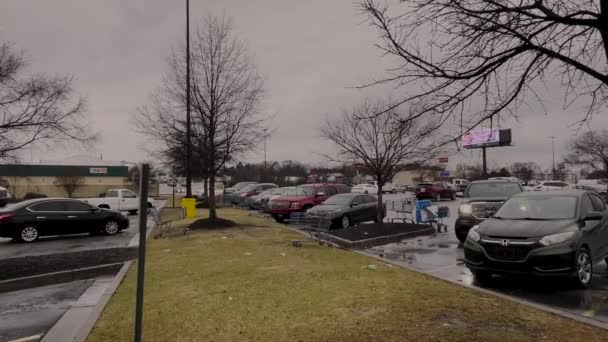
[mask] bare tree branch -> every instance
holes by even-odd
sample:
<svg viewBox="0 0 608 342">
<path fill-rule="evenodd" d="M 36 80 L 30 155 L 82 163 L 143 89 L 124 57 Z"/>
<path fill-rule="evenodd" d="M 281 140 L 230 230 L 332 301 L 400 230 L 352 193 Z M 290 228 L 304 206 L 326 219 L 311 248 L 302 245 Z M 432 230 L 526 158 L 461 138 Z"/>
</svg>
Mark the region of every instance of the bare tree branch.
<svg viewBox="0 0 608 342">
<path fill-rule="evenodd" d="M 84 99 L 75 97 L 71 77 L 53 77 L 41 74 L 32 76 L 22 76 L 25 66 L 24 58 L 15 52 L 10 44 L 0 44 L 0 159 L 9 159 L 14 158 L 14 154 L 21 149 L 41 143 L 55 143 L 67 141 L 75 141 L 79 143 L 89 143 L 95 140 L 95 136 L 88 128 L 84 119 L 85 105 Z"/>
<path fill-rule="evenodd" d="M 378 183 L 378 206 L 382 209 L 382 186 L 393 178 L 396 173 L 409 166 L 424 164 L 430 160 L 434 160 L 439 152 L 434 140 L 441 124 L 438 120 L 427 120 L 415 119 L 416 111 L 412 110 L 406 116 L 394 110 L 387 111 L 383 109 L 391 105 L 381 101 L 373 103 L 369 101 L 365 101 L 350 112 L 344 112 L 340 118 L 326 121 L 321 130 L 322 136 L 335 144 L 338 152 L 334 155 L 327 155 L 328 159 L 350 165 L 361 165 L 372 172 Z M 378 222 L 382 221 L 380 210 Z"/>
<path fill-rule="evenodd" d="M 387 83 L 407 88 L 402 98 L 384 111 L 391 110 L 398 106 L 423 100 L 425 105 L 419 108 L 419 115 L 438 113 L 444 116 L 464 115 L 461 131 L 466 131 L 483 121 L 506 113 L 518 118 L 517 107 L 524 102 L 528 92 L 538 97 L 536 88 L 556 74 L 561 75 L 563 88 L 567 96 L 564 106 L 570 105 L 575 99 L 582 98 L 589 100 L 582 122 L 590 119 L 593 114 L 605 109 L 608 95 L 608 0 L 557 0 L 549 2 L 540 0 L 424 0 L 401 1 L 400 5 L 389 6 L 376 0 L 362 0 L 359 7 L 369 19 L 369 23 L 379 31 L 382 42 L 378 47 L 387 55 L 397 58 L 401 64 L 389 70 L 387 77 L 361 86 L 365 87 Z M 463 108 L 471 109 L 464 113 Z"/>
</svg>

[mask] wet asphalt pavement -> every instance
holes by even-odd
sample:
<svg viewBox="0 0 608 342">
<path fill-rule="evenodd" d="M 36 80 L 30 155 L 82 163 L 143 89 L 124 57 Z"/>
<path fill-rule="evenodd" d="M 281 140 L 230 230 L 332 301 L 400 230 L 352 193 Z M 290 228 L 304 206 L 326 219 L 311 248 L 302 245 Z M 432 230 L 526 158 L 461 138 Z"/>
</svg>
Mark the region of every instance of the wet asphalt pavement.
<svg viewBox="0 0 608 342">
<path fill-rule="evenodd" d="M 384 258 L 388 259 L 395 263 L 404 265 L 435 276 L 472 286 L 481 287 L 511 296 L 590 318 L 608 324 L 608 271 L 605 262 L 594 265 L 594 280 L 591 288 L 583 290 L 575 288 L 569 280 L 560 278 L 547 279 L 524 277 L 495 277 L 489 282 L 482 284 L 476 282 L 474 277 L 464 264 L 463 260 L 464 254 L 463 250 L 454 234 L 454 223 L 456 219 L 459 200 L 441 202 L 440 206 L 449 206 L 451 217 L 445 220 L 448 228 L 447 232 L 438 233 L 433 236 L 415 238 L 370 249 L 366 252 L 376 255 L 382 254 Z M 388 212 L 388 218 L 393 217 L 397 214 Z"/>
<path fill-rule="evenodd" d="M 33 337 L 38 335 L 42 335 L 59 320 L 72 304 L 76 302 L 86 289 L 93 284 L 94 280 L 81 281 L 64 284 L 47 286 L 36 288 L 4 293 L 0 294 L 0 342 L 5 342 L 20 338 Z M 33 342 L 39 339 L 32 339 Z"/>
</svg>

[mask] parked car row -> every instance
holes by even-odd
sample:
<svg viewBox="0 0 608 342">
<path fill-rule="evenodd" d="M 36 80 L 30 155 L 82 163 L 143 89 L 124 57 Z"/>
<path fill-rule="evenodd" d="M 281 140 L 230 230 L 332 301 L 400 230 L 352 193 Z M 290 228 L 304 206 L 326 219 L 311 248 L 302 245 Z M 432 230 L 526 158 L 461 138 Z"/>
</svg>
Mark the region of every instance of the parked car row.
<svg viewBox="0 0 608 342">
<path fill-rule="evenodd" d="M 273 188 L 247 198 L 245 202 L 233 204 L 245 205 L 251 209 L 264 211 L 271 215 L 278 222 L 283 222 L 291 217 L 292 213 L 305 213 L 309 217 L 327 220 L 332 228 L 347 228 L 358 223 L 378 220 L 377 198 L 367 194 L 352 192 L 348 186 L 341 184 L 305 184 L 295 187 Z"/>
</svg>

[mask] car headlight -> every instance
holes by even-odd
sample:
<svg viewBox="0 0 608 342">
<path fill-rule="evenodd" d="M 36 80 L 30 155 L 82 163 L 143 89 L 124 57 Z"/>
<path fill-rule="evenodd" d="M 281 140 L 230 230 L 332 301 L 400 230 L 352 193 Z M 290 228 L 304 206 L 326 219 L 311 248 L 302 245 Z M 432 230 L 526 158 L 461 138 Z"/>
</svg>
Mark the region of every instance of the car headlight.
<svg viewBox="0 0 608 342">
<path fill-rule="evenodd" d="M 472 214 L 472 204 L 461 204 L 458 209 L 459 215 L 468 215 Z"/>
<path fill-rule="evenodd" d="M 467 239 L 472 240 L 470 241 L 476 242 L 480 240 L 480 235 L 477 231 L 478 226 L 477 225 L 475 226 L 469 230 L 467 237 Z"/>
<path fill-rule="evenodd" d="M 337 209 L 331 212 L 334 214 L 341 214 L 343 211 L 343 209 Z"/>
<path fill-rule="evenodd" d="M 547 246 L 564 242 L 568 240 L 572 237 L 574 236 L 575 232 L 564 232 L 566 233 L 561 233 L 549 235 L 542 238 L 539 242 L 542 245 Z"/>
</svg>

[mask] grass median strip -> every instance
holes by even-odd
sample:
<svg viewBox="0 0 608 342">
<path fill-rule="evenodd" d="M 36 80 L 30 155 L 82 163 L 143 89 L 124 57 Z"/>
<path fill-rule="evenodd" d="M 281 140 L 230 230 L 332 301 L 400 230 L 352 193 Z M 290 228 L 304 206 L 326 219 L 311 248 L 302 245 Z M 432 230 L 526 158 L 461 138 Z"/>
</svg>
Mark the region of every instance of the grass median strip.
<svg viewBox="0 0 608 342">
<path fill-rule="evenodd" d="M 195 231 L 185 236 L 150 241 L 147 258 L 144 315 L 144 341 L 235 341 L 246 340 L 269 341 L 477 341 L 572 341 L 582 338 L 586 341 L 605 341 L 606 331 L 438 280 L 407 270 L 383 264 L 361 255 L 340 249 L 307 244 L 302 248 L 291 247 L 290 240 L 302 237 L 286 228 L 240 210 L 222 209 L 219 216 L 238 222 L 239 227 L 222 230 Z M 132 339 L 136 267 L 133 267 L 105 310 L 88 341 L 126 341 Z M 177 230 L 193 221 L 183 220 L 173 223 Z"/>
</svg>

